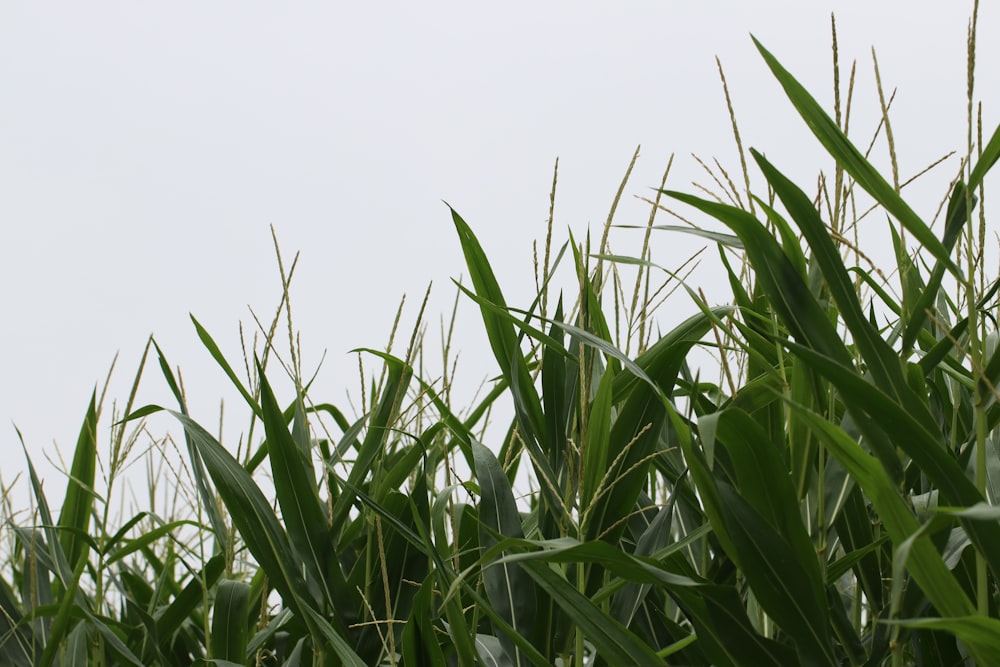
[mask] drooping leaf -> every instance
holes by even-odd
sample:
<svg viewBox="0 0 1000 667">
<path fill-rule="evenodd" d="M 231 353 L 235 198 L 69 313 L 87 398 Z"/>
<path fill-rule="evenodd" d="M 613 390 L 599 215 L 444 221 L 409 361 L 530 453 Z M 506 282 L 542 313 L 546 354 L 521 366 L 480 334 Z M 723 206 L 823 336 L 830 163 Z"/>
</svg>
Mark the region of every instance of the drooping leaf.
<svg viewBox="0 0 1000 667">
<path fill-rule="evenodd" d="M 762 291 L 769 297 L 771 305 L 800 345 L 816 351 L 849 372 L 853 372 L 853 360 L 841 337 L 829 320 L 827 311 L 821 306 L 772 235 L 750 214 L 740 209 L 704 200 L 686 194 L 667 192 L 672 196 L 691 205 L 716 218 L 734 230 L 743 239 L 749 261 L 754 268 L 757 281 Z M 895 448 L 883 431 L 872 428 L 866 431 L 869 445 L 894 479 L 902 479 L 902 465 L 898 458 Z M 865 418 L 853 395 L 841 393 L 840 397 L 859 421 Z"/>
<path fill-rule="evenodd" d="M 665 664 L 648 645 L 616 621 L 609 617 L 547 564 L 525 560 L 524 566 L 537 585 L 548 593 L 557 604 L 583 632 L 586 638 L 592 643 L 602 659 L 613 665 L 660 665 Z"/>
<path fill-rule="evenodd" d="M 951 258 L 947 250 L 928 227 L 843 133 L 834 120 L 827 115 L 816 101 L 806 90 L 754 37 L 754 42 L 765 61 L 806 124 L 824 147 L 843 169 L 863 188 L 890 213 L 925 247 L 945 266 L 958 276 L 963 275 Z"/>
</svg>

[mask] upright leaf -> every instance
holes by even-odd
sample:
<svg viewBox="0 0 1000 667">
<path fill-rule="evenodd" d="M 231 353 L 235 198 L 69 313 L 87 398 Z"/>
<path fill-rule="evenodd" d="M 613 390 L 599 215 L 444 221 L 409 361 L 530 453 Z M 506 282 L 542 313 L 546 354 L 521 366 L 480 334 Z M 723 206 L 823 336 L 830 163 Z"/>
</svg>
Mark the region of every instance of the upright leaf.
<svg viewBox="0 0 1000 667">
<path fill-rule="evenodd" d="M 615 620 L 609 617 L 588 598 L 579 592 L 546 563 L 526 561 L 524 567 L 538 585 L 550 595 L 555 602 L 583 632 L 587 640 L 593 644 L 601 659 L 612 665 L 660 665 L 665 664 L 648 645 Z"/>
<path fill-rule="evenodd" d="M 286 426 L 282 412 L 260 366 L 259 366 L 262 418 L 268 442 L 268 448 L 276 498 L 281 508 L 283 520 L 297 561 L 301 566 L 309 593 L 314 604 L 321 609 L 333 602 L 325 581 L 332 544 L 326 515 L 319 497 L 311 462 L 296 443 Z"/>
<path fill-rule="evenodd" d="M 94 488 L 96 465 L 96 433 L 97 423 L 96 390 L 92 395 L 78 438 L 64 500 L 59 519 L 59 525 L 62 530 L 60 538 L 63 549 L 69 562 L 76 563 L 87 546 L 82 536 L 89 534 L 88 528 L 94 502 Z"/>
<path fill-rule="evenodd" d="M 480 532 L 481 548 L 488 549 L 497 543 L 496 534 L 508 537 L 523 537 L 520 515 L 508 481 L 499 463 L 491 451 L 479 442 L 473 440 L 472 444 L 476 476 L 480 484 L 481 494 L 479 514 L 482 525 Z M 532 637 L 536 607 L 535 587 L 530 577 L 517 565 L 501 561 L 486 568 L 483 574 L 487 595 L 495 610 L 511 627 L 513 631 L 525 637 Z M 500 641 L 515 665 L 521 665 L 523 661 L 520 650 L 507 636 L 501 636 Z"/>
<path fill-rule="evenodd" d="M 510 387 L 523 438 L 537 441 L 543 437 L 545 422 L 540 401 L 516 334 L 510 324 L 484 306 L 481 311 L 488 338 L 502 375 L 507 381 Z M 473 284 L 477 295 L 501 308 L 506 308 L 506 303 L 486 255 L 470 227 L 455 210 L 451 209 L 452 218 L 456 227 Z"/>
<path fill-rule="evenodd" d="M 385 356 L 388 368 L 388 374 L 378 404 L 367 418 L 367 430 L 358 450 L 357 455 L 349 473 L 346 488 L 337 498 L 332 510 L 330 524 L 337 529 L 345 524 L 350 510 L 356 499 L 352 489 L 360 487 L 365 479 L 371 475 L 376 461 L 385 454 L 385 444 L 395 424 L 404 397 L 412 375 L 412 369 L 401 361 Z M 353 436 L 349 442 L 355 442 Z"/>
<path fill-rule="evenodd" d="M 213 658 L 227 660 L 238 663 L 242 663 L 247 660 L 247 648 L 249 625 L 250 586 L 244 582 L 229 579 L 225 579 L 219 582 L 213 607 L 211 643 L 211 654 Z"/>
</svg>

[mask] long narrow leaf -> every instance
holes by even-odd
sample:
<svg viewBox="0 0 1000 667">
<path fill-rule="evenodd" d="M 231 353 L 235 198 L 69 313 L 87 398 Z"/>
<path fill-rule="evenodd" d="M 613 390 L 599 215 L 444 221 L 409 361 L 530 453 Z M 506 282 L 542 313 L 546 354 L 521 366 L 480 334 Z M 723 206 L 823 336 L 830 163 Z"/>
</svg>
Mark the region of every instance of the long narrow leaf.
<svg viewBox="0 0 1000 667">
<path fill-rule="evenodd" d="M 944 443 L 915 420 L 904 408 L 859 376 L 838 366 L 830 360 L 805 347 L 786 342 L 792 351 L 829 379 L 838 389 L 842 396 L 850 395 L 859 404 L 864 404 L 869 415 L 892 430 L 895 442 L 917 464 L 924 475 L 933 482 L 948 503 L 958 506 L 971 506 L 984 500 L 975 486 L 945 448 Z M 975 522 L 966 518 L 959 518 L 973 543 L 986 560 L 994 573 L 1000 572 L 1000 526 L 994 523 Z"/>
<path fill-rule="evenodd" d="M 308 591 L 314 604 L 321 609 L 333 603 L 331 594 L 325 583 L 331 544 L 326 515 L 319 497 L 311 461 L 305 457 L 286 427 L 284 418 L 270 385 L 264 376 L 263 369 L 258 365 L 260 380 L 262 419 L 269 445 L 268 449 L 276 497 L 282 511 L 282 516 L 295 557 L 295 562 L 301 565 Z"/>
<path fill-rule="evenodd" d="M 211 643 L 211 653 L 213 658 L 242 663 L 247 660 L 248 624 L 251 587 L 244 582 L 227 579 L 219 582 L 213 607 Z"/>
<path fill-rule="evenodd" d="M 482 315 L 488 338 L 501 371 L 511 387 L 515 401 L 515 406 L 524 429 L 523 438 L 541 438 L 544 432 L 544 419 L 540 402 L 518 342 L 518 338 L 508 323 L 487 309 L 482 309 Z M 452 217 L 457 230 L 476 294 L 503 309 L 507 305 L 485 253 L 469 226 L 455 210 L 451 209 Z"/>
<path fill-rule="evenodd" d="M 540 587 L 545 590 L 562 610 L 581 629 L 588 640 L 592 642 L 602 659 L 613 665 L 663 665 L 662 661 L 649 646 L 616 621 L 610 618 L 585 596 L 578 591 L 545 563 L 526 561 L 524 565 L 526 570 Z"/>
<path fill-rule="evenodd" d="M 491 451 L 479 442 L 473 441 L 472 445 L 476 476 L 481 487 L 480 518 L 484 526 L 480 533 L 480 544 L 487 549 L 496 543 L 493 533 L 515 538 L 523 536 L 520 517 L 508 480 L 502 468 Z M 485 570 L 483 576 L 486 591 L 491 603 L 501 617 L 519 634 L 529 638 L 532 634 L 536 603 L 535 586 L 531 579 L 519 566 L 507 563 L 499 563 Z M 523 661 L 520 650 L 504 635 L 500 640 L 515 665 L 521 665 Z"/>
<path fill-rule="evenodd" d="M 801 410 L 803 419 L 808 421 L 830 450 L 853 475 L 875 508 L 895 544 L 902 544 L 921 527 L 877 462 L 865 453 L 842 429 L 809 410 Z M 925 535 L 912 542 L 907 566 L 914 578 L 940 613 L 950 616 L 965 616 L 973 613 L 973 605 L 945 564 L 940 555 Z"/>
<path fill-rule="evenodd" d="M 904 226 L 939 261 L 956 275 L 961 276 L 961 271 L 951 258 L 947 250 L 930 229 L 848 139 L 834 121 L 825 113 L 817 102 L 759 41 L 753 38 L 754 42 L 762 56 L 790 100 L 815 136 L 842 168 Z"/>
<path fill-rule="evenodd" d="M 987 144 L 983 149 L 978 161 L 970 175 L 968 186 L 970 190 L 974 190 L 980 186 L 986 174 L 1000 159 L 1000 125 L 997 126 Z"/>
<path fill-rule="evenodd" d="M 69 562 L 77 562 L 86 547 L 81 535 L 90 534 L 88 528 L 94 501 L 94 486 L 96 467 L 96 433 L 97 423 L 96 390 L 92 395 L 77 442 L 64 500 L 59 519 L 59 525 L 61 529 L 61 543 Z"/>
</svg>

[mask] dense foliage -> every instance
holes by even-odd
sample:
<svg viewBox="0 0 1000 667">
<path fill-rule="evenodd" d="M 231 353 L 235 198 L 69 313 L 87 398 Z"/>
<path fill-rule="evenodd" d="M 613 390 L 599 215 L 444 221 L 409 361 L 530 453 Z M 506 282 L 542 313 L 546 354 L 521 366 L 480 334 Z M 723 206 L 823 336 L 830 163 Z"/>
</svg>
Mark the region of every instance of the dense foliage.
<svg viewBox="0 0 1000 667">
<path fill-rule="evenodd" d="M 150 508 L 120 522 L 110 510 L 111 488 L 134 452 L 142 420 L 164 408 L 126 403 L 98 479 L 100 400 L 91 400 L 73 458 L 61 512 L 53 515 L 33 468 L 30 472 L 36 515 L 12 514 L 3 529 L 8 545 L 0 573 L 0 662 L 6 665 L 100 664 L 403 665 L 947 665 L 1000 663 L 1000 509 L 998 282 L 985 278 L 985 177 L 1000 155 L 1000 130 L 976 142 L 970 102 L 970 149 L 947 193 L 943 223 L 935 230 L 904 200 L 898 175 L 883 177 L 847 137 L 839 93 L 832 118 L 759 43 L 761 55 L 796 110 L 835 162 L 835 174 L 810 195 L 756 150 L 748 153 L 767 188 L 754 197 L 744 163 L 745 190 L 722 175 L 716 200 L 659 190 L 637 256 L 614 255 L 607 242 L 613 211 L 595 252 L 588 241 L 545 248 L 537 298 L 525 309 L 510 307 L 471 226 L 451 211 L 471 279 L 461 296 L 477 306 L 500 374 L 473 406 L 452 396 L 447 333 L 442 377 L 422 372 L 422 311 L 405 352 L 364 350 L 382 371 L 364 379 L 361 417 L 311 399 L 292 337 L 282 366 L 297 390 L 281 403 L 270 382 L 284 300 L 262 348 L 239 373 L 197 320 L 196 333 L 253 412 L 245 448 L 227 447 L 189 415 L 178 377 L 155 341 L 148 346 L 178 406 L 171 413 L 183 428 L 187 483 L 174 478 L 183 507 Z M 698 233 L 715 247 L 732 292 L 725 306 L 713 306 L 687 285 L 691 316 L 657 335 L 654 311 L 664 288 L 684 284 L 679 274 L 654 265 L 650 249 L 652 234 Z M 877 272 L 853 240 L 868 197 L 890 226 L 896 266 Z M 654 216 L 672 198 L 702 215 L 707 227 L 655 225 Z M 484 428 L 500 401 L 511 401 L 515 414 L 505 433 Z M 560 266 L 576 277 L 576 294 L 549 293 Z M 713 379 L 692 359 L 708 350 L 718 365 Z M 882 101 L 883 128 L 891 139 L 888 108 Z"/>
</svg>

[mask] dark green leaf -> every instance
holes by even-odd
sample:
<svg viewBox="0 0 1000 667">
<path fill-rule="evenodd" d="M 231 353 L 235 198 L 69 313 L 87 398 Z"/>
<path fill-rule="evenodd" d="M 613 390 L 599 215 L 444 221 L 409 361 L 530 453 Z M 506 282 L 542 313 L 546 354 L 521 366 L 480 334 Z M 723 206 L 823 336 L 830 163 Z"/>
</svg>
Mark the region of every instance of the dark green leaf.
<svg viewBox="0 0 1000 667">
<path fill-rule="evenodd" d="M 945 266 L 958 276 L 963 274 L 950 257 L 948 251 L 927 226 L 849 140 L 833 120 L 822 109 L 816 101 L 768 51 L 754 37 L 754 42 L 772 72 L 784 89 L 786 94 L 814 135 L 843 169 L 894 217 Z"/>
<path fill-rule="evenodd" d="M 483 548 L 488 549 L 497 543 L 494 534 L 515 538 L 523 537 L 520 516 L 507 478 L 502 468 L 491 451 L 479 442 L 473 441 L 472 445 L 476 476 L 481 488 L 481 498 L 479 513 L 483 528 L 480 532 L 480 542 Z M 519 566 L 501 561 L 485 567 L 483 578 L 489 600 L 499 616 L 507 622 L 516 633 L 529 638 L 532 634 L 536 603 L 535 587 L 531 579 Z M 521 665 L 523 661 L 519 648 L 505 636 L 500 639 L 515 665 Z"/>
</svg>

